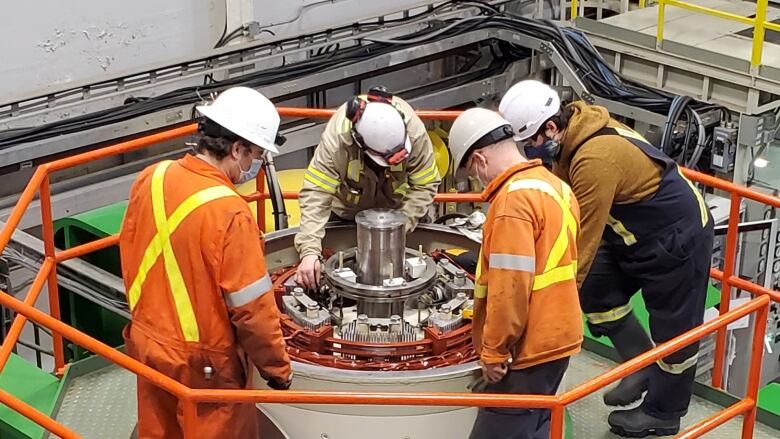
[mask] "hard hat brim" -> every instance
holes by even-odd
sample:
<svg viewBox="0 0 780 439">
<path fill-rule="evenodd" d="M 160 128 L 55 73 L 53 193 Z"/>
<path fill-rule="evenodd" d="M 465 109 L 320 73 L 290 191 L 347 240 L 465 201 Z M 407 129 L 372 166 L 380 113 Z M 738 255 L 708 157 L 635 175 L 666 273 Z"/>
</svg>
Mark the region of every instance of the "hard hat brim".
<svg viewBox="0 0 780 439">
<path fill-rule="evenodd" d="M 240 137 L 253 144 L 277 154 L 279 153 L 277 146 L 272 142 L 274 141 L 269 142 L 264 138 L 255 135 L 249 132 L 241 132 L 244 130 L 234 128 L 230 123 L 229 117 L 217 108 L 210 105 L 196 106 L 196 109 L 199 113 L 231 131 Z"/>
<path fill-rule="evenodd" d="M 378 155 L 367 150 L 366 151 L 366 155 L 372 159 L 376 163 L 384 167 L 392 167 L 385 159 Z M 411 142 L 408 136 L 406 136 L 404 149 L 406 150 L 407 154 L 411 154 Z"/>
</svg>

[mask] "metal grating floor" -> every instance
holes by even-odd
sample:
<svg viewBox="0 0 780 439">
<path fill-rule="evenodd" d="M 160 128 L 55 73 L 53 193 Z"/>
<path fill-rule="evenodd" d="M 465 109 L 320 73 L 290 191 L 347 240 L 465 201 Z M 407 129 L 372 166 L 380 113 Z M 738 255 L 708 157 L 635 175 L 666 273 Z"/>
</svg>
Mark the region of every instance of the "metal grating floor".
<svg viewBox="0 0 780 439">
<path fill-rule="evenodd" d="M 135 425 L 137 413 L 137 403 L 135 395 L 135 378 L 131 373 L 115 366 L 109 366 L 74 379 L 67 390 L 56 419 L 73 429 L 87 439 L 128 439 Z M 603 404 L 601 391 L 570 406 L 569 413 L 572 419 L 574 439 L 620 439 L 610 432 L 606 421 L 610 409 Z M 564 387 L 568 390 L 614 367 L 616 363 L 592 353 L 583 350 L 572 361 L 565 377 Z M 683 420 L 683 429 L 722 409 L 718 405 L 694 396 L 688 415 Z M 741 419 L 738 418 L 703 436 L 710 439 L 732 439 L 741 436 Z M 761 424 L 756 424 L 754 439 L 775 439 L 780 437 L 778 431 Z"/>
<path fill-rule="evenodd" d="M 603 404 L 602 398 L 603 390 L 570 406 L 569 413 L 572 419 L 574 439 L 617 439 L 621 437 L 609 432 L 607 417 L 611 409 Z M 571 362 L 565 378 L 564 386 L 568 390 L 614 367 L 616 363 L 590 352 L 582 351 Z M 722 409 L 722 407 L 698 397 L 694 396 L 687 416 L 683 418 L 681 429 L 686 428 Z M 712 439 L 731 439 L 741 437 L 742 419 L 738 417 L 707 434 L 701 437 Z M 780 432 L 762 424 L 756 423 L 754 438 L 759 439 L 775 439 L 780 437 Z"/>
<path fill-rule="evenodd" d="M 116 366 L 108 366 L 73 379 L 66 391 L 56 419 L 72 429 L 87 439 L 128 439 L 135 427 L 137 415 L 136 384 L 135 376 L 131 373 Z"/>
</svg>

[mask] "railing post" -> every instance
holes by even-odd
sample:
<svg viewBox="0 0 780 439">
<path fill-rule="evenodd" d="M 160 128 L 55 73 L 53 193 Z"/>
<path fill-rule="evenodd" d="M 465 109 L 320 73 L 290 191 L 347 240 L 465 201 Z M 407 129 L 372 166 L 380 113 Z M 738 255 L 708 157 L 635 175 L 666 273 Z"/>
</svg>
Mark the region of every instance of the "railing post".
<svg viewBox="0 0 780 439">
<path fill-rule="evenodd" d="M 664 36 L 665 10 L 665 0 L 658 0 L 657 30 L 656 37 L 656 49 L 659 50 L 662 48 L 662 43 Z"/>
<path fill-rule="evenodd" d="M 571 0 L 570 9 L 570 15 L 572 22 L 577 17 L 578 13 L 578 0 Z"/>
<path fill-rule="evenodd" d="M 42 220 L 42 234 L 44 245 L 45 256 L 54 262 L 47 281 L 50 314 L 54 319 L 61 320 L 57 273 L 57 266 L 54 242 L 54 234 L 49 171 L 45 169 L 46 174 L 40 186 L 40 204 Z M 52 332 L 54 360 L 55 364 L 55 372 L 58 373 L 65 366 L 64 356 L 63 339 L 61 335 L 56 332 Z"/>
<path fill-rule="evenodd" d="M 767 299 L 766 304 L 757 310 L 755 316 L 750 362 L 748 373 L 748 380 L 746 398 L 752 400 L 752 408 L 744 414 L 743 420 L 742 439 L 752 439 L 754 430 L 754 425 L 756 421 L 758 392 L 761 381 L 761 368 L 763 360 L 764 342 L 770 299 L 764 295 Z"/>
<path fill-rule="evenodd" d="M 752 44 L 751 63 L 751 74 L 757 74 L 762 61 L 762 56 L 765 33 L 765 25 L 767 13 L 768 0 L 757 0 L 756 12 L 753 25 L 754 25 L 754 32 Z"/>
<path fill-rule="evenodd" d="M 193 400 L 191 396 L 187 395 L 179 398 L 183 399 L 183 439 L 195 439 L 198 437 L 197 406 L 197 401 Z"/>
<path fill-rule="evenodd" d="M 551 409 L 550 430 L 550 439 L 563 439 L 564 427 L 565 415 L 564 417 L 565 409 L 565 405 L 560 403 Z"/>
<path fill-rule="evenodd" d="M 741 197 L 733 192 L 730 199 L 730 209 L 726 239 L 724 264 L 720 303 L 719 311 L 721 315 L 729 311 L 732 285 L 731 287 L 730 277 L 734 274 L 736 258 L 738 235 L 738 225 L 740 217 Z M 723 388 L 723 379 L 726 342 L 726 330 L 725 326 L 717 331 L 716 340 L 714 364 L 712 376 L 712 386 L 716 388 Z"/>
</svg>

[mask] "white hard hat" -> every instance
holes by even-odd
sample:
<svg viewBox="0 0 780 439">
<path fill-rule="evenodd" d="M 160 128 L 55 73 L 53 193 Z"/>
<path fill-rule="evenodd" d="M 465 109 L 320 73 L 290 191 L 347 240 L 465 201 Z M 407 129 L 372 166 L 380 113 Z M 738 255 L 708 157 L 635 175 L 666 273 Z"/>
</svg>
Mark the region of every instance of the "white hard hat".
<svg viewBox="0 0 780 439">
<path fill-rule="evenodd" d="M 202 115 L 249 142 L 274 153 L 279 153 L 276 143 L 277 135 L 280 122 L 280 117 L 273 103 L 258 91 L 247 87 L 234 87 L 224 91 L 209 105 L 203 105 L 196 108 Z"/>
<path fill-rule="evenodd" d="M 471 108 L 460 114 L 454 121 L 449 133 L 449 148 L 451 152 L 455 170 L 460 167 L 468 151 L 473 148 L 478 149 L 512 137 L 513 133 L 510 123 L 494 111 L 482 108 Z"/>
<path fill-rule="evenodd" d="M 559 94 L 548 85 L 536 80 L 525 80 L 516 84 L 509 89 L 502 99 L 499 105 L 499 113 L 509 121 L 514 129 L 515 133 L 514 140 L 523 141 L 536 134 L 545 122 L 559 112 L 561 104 Z"/>
<path fill-rule="evenodd" d="M 406 126 L 400 111 L 390 104 L 377 102 L 368 102 L 354 127 L 355 131 L 360 137 L 366 149 L 366 154 L 379 165 L 389 167 L 390 165 L 383 156 L 399 149 L 402 143 L 407 155 L 411 152 L 411 143 L 406 131 Z"/>
</svg>

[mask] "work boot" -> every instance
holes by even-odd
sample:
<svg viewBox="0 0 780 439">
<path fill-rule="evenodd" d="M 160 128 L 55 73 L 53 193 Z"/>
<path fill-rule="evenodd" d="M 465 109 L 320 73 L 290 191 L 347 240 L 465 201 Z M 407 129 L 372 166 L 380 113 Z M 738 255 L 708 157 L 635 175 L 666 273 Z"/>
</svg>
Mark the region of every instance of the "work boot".
<svg viewBox="0 0 780 439">
<path fill-rule="evenodd" d="M 643 369 L 621 380 L 618 385 L 605 393 L 603 397 L 604 403 L 609 406 L 627 406 L 639 400 L 642 396 L 643 392 L 647 390 L 649 382 L 648 372 L 647 369 Z"/>
<path fill-rule="evenodd" d="M 669 420 L 660 419 L 645 413 L 641 406 L 627 410 L 616 410 L 609 414 L 608 421 L 611 432 L 624 437 L 630 437 L 641 438 L 650 435 L 660 436 L 673 435 L 678 434 L 680 427 L 680 418 Z"/>
<path fill-rule="evenodd" d="M 653 344 L 646 332 L 632 312 L 624 320 L 618 327 L 607 332 L 608 335 L 620 357 L 625 362 L 653 348 Z M 648 389 L 649 379 L 649 368 L 645 368 L 625 378 L 614 388 L 604 394 L 604 401 L 607 406 L 621 406 L 628 405 L 640 399 L 644 391 Z"/>
</svg>

